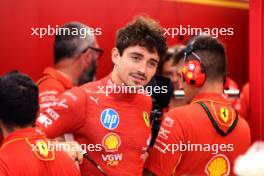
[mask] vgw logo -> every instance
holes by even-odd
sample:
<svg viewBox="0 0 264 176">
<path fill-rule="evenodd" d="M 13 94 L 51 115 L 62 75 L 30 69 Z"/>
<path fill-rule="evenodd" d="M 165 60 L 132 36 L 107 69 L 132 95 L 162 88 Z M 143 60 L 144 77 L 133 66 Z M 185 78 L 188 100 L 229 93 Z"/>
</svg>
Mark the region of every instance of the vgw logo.
<svg viewBox="0 0 264 176">
<path fill-rule="evenodd" d="M 100 120 L 101 120 L 102 125 L 106 128 L 111 130 L 117 128 L 119 123 L 119 117 L 118 113 L 114 110 L 110 108 L 108 108 L 104 110 L 101 114 Z"/>
</svg>

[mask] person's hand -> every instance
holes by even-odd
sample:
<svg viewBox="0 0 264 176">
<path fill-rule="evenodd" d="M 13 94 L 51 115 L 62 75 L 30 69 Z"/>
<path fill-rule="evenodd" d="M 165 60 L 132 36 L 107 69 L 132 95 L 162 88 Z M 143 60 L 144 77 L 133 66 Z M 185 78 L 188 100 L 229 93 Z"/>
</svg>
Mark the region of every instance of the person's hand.
<svg viewBox="0 0 264 176">
<path fill-rule="evenodd" d="M 59 142 L 56 141 L 56 145 L 59 145 L 59 149 L 67 153 L 70 158 L 75 161 L 78 161 L 79 164 L 81 164 L 83 160 L 83 154 L 86 152 L 82 150 L 81 147 L 78 142 L 75 141 Z"/>
</svg>

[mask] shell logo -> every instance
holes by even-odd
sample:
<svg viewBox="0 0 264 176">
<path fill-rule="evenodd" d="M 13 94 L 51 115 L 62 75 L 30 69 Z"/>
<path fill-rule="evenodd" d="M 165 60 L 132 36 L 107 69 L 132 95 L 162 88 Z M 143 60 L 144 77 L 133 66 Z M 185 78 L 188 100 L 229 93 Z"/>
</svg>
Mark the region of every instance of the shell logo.
<svg viewBox="0 0 264 176">
<path fill-rule="evenodd" d="M 113 152 L 117 151 L 119 147 L 121 144 L 121 140 L 119 136 L 115 133 L 108 133 L 103 139 L 102 144 L 104 147 L 107 153 L 108 152 Z"/>
<path fill-rule="evenodd" d="M 228 159 L 225 155 L 221 154 L 219 154 L 210 159 L 206 166 L 205 171 L 209 176 L 226 176 L 230 175 L 230 163 Z"/>
</svg>

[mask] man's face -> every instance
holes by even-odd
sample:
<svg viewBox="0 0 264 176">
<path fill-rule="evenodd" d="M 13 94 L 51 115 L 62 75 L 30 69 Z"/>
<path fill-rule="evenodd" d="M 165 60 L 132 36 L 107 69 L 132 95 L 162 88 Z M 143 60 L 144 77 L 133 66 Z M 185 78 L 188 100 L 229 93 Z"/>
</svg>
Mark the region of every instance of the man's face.
<svg viewBox="0 0 264 176">
<path fill-rule="evenodd" d="M 115 64 L 115 68 L 117 72 L 117 74 L 121 82 L 129 86 L 143 86 L 147 84 L 154 75 L 156 72 L 159 60 L 160 59 L 156 51 L 152 53 L 148 51 L 145 47 L 142 47 L 138 45 L 134 46 L 131 46 L 125 49 L 122 56 L 121 56 L 116 48 L 113 49 L 113 55 L 112 57 Z"/>
<path fill-rule="evenodd" d="M 80 64 L 83 68 L 82 75 L 81 74 L 80 78 L 84 76 L 83 74 L 86 74 L 88 69 L 94 64 L 96 65 L 97 64 L 97 60 L 101 57 L 102 53 L 102 52 L 97 51 L 97 49 L 101 49 L 100 48 L 96 40 L 96 38 L 93 43 L 90 45 L 88 45 L 88 47 L 85 51 L 84 53 L 81 53 L 82 59 L 86 61 L 82 62 L 84 61 L 81 61 Z"/>
<path fill-rule="evenodd" d="M 181 78 L 180 73 L 181 75 L 180 71 L 180 67 L 178 63 L 178 65 L 173 65 L 173 59 L 170 59 L 164 63 L 162 69 L 162 76 L 169 78 L 172 82 L 175 90 L 179 90 L 182 89 L 181 80 L 180 80 Z"/>
</svg>

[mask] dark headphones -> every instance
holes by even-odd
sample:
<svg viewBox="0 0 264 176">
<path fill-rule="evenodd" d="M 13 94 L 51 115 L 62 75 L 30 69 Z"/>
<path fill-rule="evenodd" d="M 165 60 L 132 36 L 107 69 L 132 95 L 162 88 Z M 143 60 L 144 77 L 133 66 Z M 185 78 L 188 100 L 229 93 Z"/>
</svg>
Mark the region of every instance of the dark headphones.
<svg viewBox="0 0 264 176">
<path fill-rule="evenodd" d="M 195 54 L 193 44 L 196 41 L 194 41 L 186 47 L 184 55 L 184 65 L 182 69 L 182 77 L 184 82 L 185 80 L 187 84 L 190 85 L 197 87 L 201 87 L 204 83 L 206 79 L 206 71 L 204 66 L 200 57 L 196 52 Z M 188 56 L 188 61 L 186 61 L 187 59 Z"/>
</svg>

